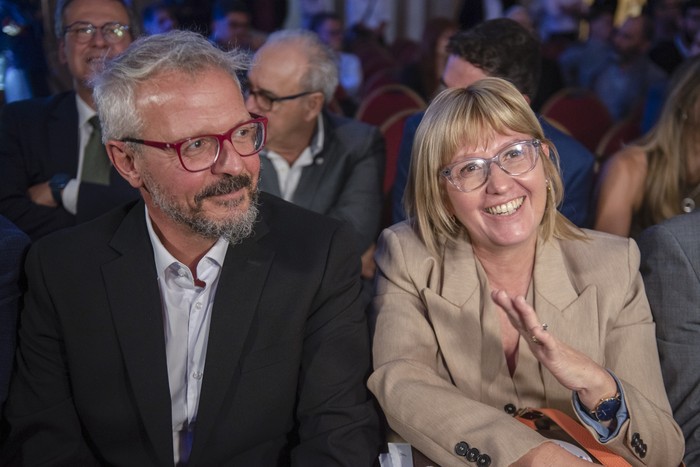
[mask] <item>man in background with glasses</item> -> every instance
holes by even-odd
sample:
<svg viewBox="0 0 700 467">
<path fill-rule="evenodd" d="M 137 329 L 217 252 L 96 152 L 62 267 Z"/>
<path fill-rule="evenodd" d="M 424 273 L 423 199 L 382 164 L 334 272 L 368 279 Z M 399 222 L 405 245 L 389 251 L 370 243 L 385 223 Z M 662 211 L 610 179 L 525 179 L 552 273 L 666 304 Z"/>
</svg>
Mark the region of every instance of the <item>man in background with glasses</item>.
<svg viewBox="0 0 700 467">
<path fill-rule="evenodd" d="M 123 0 L 60 0 L 56 5 L 55 31 L 59 41 L 59 58 L 68 68 L 73 80 L 73 91 L 62 93 L 43 99 L 35 99 L 13 103 L 3 108 L 0 123 L 0 211 L 34 239 L 53 231 L 91 219 L 117 205 L 138 195 L 110 166 L 104 150 L 100 144 L 99 125 L 92 96 L 91 78 L 109 60 L 124 51 L 135 35 L 133 16 Z"/>
<path fill-rule="evenodd" d="M 11 454 L 19 447 L 22 465 L 205 466 L 373 466 L 380 444 L 377 415 L 364 383 L 370 367 L 368 331 L 360 291 L 360 261 L 351 227 L 258 191 L 259 155 L 266 141 L 266 118 L 247 112 L 237 75 L 242 68 L 241 52 L 225 53 L 194 32 L 173 31 L 140 39 L 96 77 L 95 94 L 109 154 L 116 169 L 143 197 L 91 222 L 43 238 L 29 251 L 26 270 L 29 285 L 19 338 L 17 368 L 5 411 L 10 430 L 9 442 L 0 452 Z"/>
<path fill-rule="evenodd" d="M 370 279 L 374 275 L 373 249 L 379 230 L 382 205 L 382 182 L 384 170 L 384 141 L 378 129 L 363 123 L 324 112 L 324 107 L 332 98 L 338 84 L 338 71 L 333 52 L 312 31 L 296 30 L 274 32 L 255 56 L 248 76 L 250 87 L 246 101 L 249 111 L 266 116 L 268 120 L 268 139 L 266 147 L 261 154 L 261 189 L 312 210 L 350 223 L 355 229 L 358 248 L 363 252 L 363 277 Z"/>
</svg>

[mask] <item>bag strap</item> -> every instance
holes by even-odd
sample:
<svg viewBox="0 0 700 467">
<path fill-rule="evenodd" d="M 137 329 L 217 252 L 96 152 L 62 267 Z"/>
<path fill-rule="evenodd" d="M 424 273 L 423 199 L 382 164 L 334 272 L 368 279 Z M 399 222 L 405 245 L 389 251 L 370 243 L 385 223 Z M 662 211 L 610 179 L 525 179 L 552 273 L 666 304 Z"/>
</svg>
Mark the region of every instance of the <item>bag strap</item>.
<svg viewBox="0 0 700 467">
<path fill-rule="evenodd" d="M 573 438 L 586 450 L 606 467 L 631 467 L 631 465 L 622 457 L 599 443 L 587 429 L 575 420 L 559 410 L 547 408 L 530 409 L 535 412 L 539 412 L 545 415 L 557 424 Z M 517 419 L 531 428 L 536 430 L 535 421 L 530 419 L 515 415 Z"/>
</svg>

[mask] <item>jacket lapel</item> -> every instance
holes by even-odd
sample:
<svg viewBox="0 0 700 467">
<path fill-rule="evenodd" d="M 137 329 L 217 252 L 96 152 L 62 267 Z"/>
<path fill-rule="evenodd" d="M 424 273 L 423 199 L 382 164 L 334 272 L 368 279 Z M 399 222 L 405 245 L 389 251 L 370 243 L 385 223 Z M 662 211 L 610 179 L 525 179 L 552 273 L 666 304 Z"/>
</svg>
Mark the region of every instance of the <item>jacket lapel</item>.
<svg viewBox="0 0 700 467">
<path fill-rule="evenodd" d="M 549 331 L 562 341 L 600 362 L 599 350 L 605 347 L 600 339 L 596 297 L 597 293 L 596 287 L 589 286 L 579 290 L 572 280 L 570 268 L 566 264 L 561 248 L 561 241 L 552 240 L 546 243 L 538 240 L 537 253 L 534 271 L 534 306 L 540 321 L 549 325 Z M 568 400 L 571 392 L 561 386 L 548 371 L 542 371 L 545 388 L 554 388 L 556 394 L 545 394 L 548 401 L 553 399 Z"/>
<path fill-rule="evenodd" d="M 323 122 L 323 146 L 320 152 L 314 156 L 312 165 L 303 168 L 300 180 L 292 200 L 296 204 L 316 212 L 325 213 L 329 205 L 327 198 L 329 194 L 325 184 L 334 184 L 329 178 L 334 175 L 328 170 L 333 161 L 340 161 L 342 148 L 339 147 L 339 142 L 335 135 L 335 123 L 324 112 L 322 116 Z"/>
<path fill-rule="evenodd" d="M 234 383 L 234 376 L 241 370 L 239 365 L 245 341 L 255 314 L 274 256 L 274 251 L 262 246 L 259 240 L 268 232 L 267 223 L 262 219 L 256 226 L 256 235 L 244 241 L 239 245 L 229 246 L 220 277 L 212 312 L 203 383 L 199 403 L 193 448 L 190 459 L 190 465 L 194 465 L 202 454 L 208 438 L 220 414 L 224 399 Z"/>
<path fill-rule="evenodd" d="M 128 377 L 134 392 L 134 398 L 148 436 L 153 444 L 157 457 L 162 465 L 173 465 L 172 438 L 172 421 L 162 315 L 162 307 L 153 254 L 145 222 L 143 201 L 130 210 L 113 237 L 111 245 L 121 256 L 102 267 L 115 329 L 117 333 Z"/>
<path fill-rule="evenodd" d="M 471 245 L 464 234 L 456 242 L 448 241 L 444 248 L 444 270 L 442 275 L 436 273 L 437 277 L 442 276 L 442 284 L 432 283 L 422 294 L 440 346 L 444 349 L 443 356 L 454 383 L 464 391 L 477 397 L 481 392 L 481 378 L 474 378 L 474 374 L 479 374 L 483 365 L 481 360 L 483 340 L 482 329 L 482 316 L 473 310 L 480 310 L 482 288 L 489 285 L 480 283 L 477 267 Z M 469 358 L 460 358 L 464 355 L 474 356 Z"/>
</svg>

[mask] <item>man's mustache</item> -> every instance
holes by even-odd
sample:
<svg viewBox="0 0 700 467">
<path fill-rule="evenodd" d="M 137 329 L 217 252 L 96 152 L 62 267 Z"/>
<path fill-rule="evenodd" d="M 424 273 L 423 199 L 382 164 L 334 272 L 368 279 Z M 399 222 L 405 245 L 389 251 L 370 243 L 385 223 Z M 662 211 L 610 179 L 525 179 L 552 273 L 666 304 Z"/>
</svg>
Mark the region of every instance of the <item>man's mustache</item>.
<svg viewBox="0 0 700 467">
<path fill-rule="evenodd" d="M 215 196 L 223 195 L 245 188 L 251 189 L 252 185 L 252 181 L 250 176 L 246 175 L 239 175 L 235 176 L 227 175 L 217 183 L 206 188 L 196 195 L 194 199 L 197 204 L 204 200 L 205 198 Z"/>
</svg>

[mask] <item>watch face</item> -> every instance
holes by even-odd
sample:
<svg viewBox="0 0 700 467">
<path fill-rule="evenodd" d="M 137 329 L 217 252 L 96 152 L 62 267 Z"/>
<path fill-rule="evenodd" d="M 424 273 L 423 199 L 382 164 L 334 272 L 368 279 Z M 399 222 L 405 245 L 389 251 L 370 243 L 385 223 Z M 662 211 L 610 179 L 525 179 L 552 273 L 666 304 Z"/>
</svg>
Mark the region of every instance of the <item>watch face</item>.
<svg viewBox="0 0 700 467">
<path fill-rule="evenodd" d="M 608 421 L 612 419 L 616 414 L 621 404 L 619 398 L 612 398 L 600 402 L 596 408 L 595 411 L 596 418 L 600 421 Z"/>
</svg>

